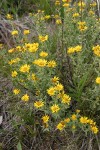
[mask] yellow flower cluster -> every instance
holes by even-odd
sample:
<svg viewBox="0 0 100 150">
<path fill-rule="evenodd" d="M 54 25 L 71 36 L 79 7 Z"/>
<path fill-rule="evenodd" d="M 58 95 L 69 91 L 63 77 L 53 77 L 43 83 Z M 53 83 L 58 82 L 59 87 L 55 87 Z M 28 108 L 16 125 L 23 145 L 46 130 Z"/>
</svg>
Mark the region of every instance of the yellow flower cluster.
<svg viewBox="0 0 100 150">
<path fill-rule="evenodd" d="M 74 47 L 69 47 L 67 51 L 68 54 L 72 54 L 73 53 L 82 51 L 82 46 L 78 45 Z"/>
<path fill-rule="evenodd" d="M 79 126 L 77 125 L 81 126 L 79 124 L 83 125 L 87 125 L 88 128 L 95 134 L 97 134 L 99 130 L 98 129 L 96 125 L 96 121 L 95 123 L 92 119 L 88 119 L 90 118 L 83 116 L 85 117 L 81 116 L 80 115 L 78 110 L 78 114 L 72 114 L 70 118 L 66 118 L 62 121 L 57 124 L 56 129 L 60 130 L 61 131 L 67 126 L 71 124 L 72 124 L 72 129 L 75 130 L 76 129 L 76 125 Z"/>
<path fill-rule="evenodd" d="M 37 51 L 39 46 L 39 43 L 25 43 L 24 49 L 28 50 L 29 52 L 33 52 L 33 53 Z"/>
<path fill-rule="evenodd" d="M 97 134 L 99 130 L 98 129 L 96 125 L 96 121 L 95 123 L 92 119 L 90 119 L 87 117 L 80 117 L 80 123 L 84 124 L 88 124 L 90 127 L 91 131 L 95 134 Z"/>
<path fill-rule="evenodd" d="M 37 59 L 33 61 L 33 64 L 38 65 L 40 67 L 45 67 L 47 63 L 47 60 L 43 59 Z"/>
<path fill-rule="evenodd" d="M 94 46 L 92 49 L 95 55 L 99 56 L 100 58 L 100 45 L 96 45 L 98 46 Z"/>
<path fill-rule="evenodd" d="M 51 106 L 51 109 L 52 113 L 57 113 L 60 109 L 60 107 L 56 104 L 55 104 Z"/>
<path fill-rule="evenodd" d="M 80 2 L 79 1 L 78 6 L 83 8 L 87 5 L 83 2 Z"/>
</svg>

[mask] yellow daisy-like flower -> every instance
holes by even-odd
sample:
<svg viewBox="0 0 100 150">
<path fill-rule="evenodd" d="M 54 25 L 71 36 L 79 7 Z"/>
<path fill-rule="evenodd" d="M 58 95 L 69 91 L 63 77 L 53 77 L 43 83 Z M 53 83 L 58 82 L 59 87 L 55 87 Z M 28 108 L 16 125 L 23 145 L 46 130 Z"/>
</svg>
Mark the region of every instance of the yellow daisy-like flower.
<svg viewBox="0 0 100 150">
<path fill-rule="evenodd" d="M 65 3 L 64 5 L 63 3 L 63 7 L 69 7 L 69 3 Z"/>
<path fill-rule="evenodd" d="M 32 80 L 36 81 L 37 79 L 36 75 L 33 73 L 32 72 L 32 77 L 31 75 Z"/>
<path fill-rule="evenodd" d="M 42 52 L 41 51 L 39 55 L 42 57 L 47 57 L 48 55 L 48 53 L 43 51 Z"/>
<path fill-rule="evenodd" d="M 62 23 L 61 19 L 57 19 L 56 22 L 56 24 L 59 24 L 57 25 L 61 24 L 62 24 Z"/>
<path fill-rule="evenodd" d="M 60 130 L 61 132 L 65 127 L 65 123 L 66 122 L 62 121 L 57 125 L 56 129 Z"/>
<path fill-rule="evenodd" d="M 57 65 L 55 61 L 53 60 L 49 61 L 48 60 L 47 65 L 48 67 L 55 68 Z"/>
<path fill-rule="evenodd" d="M 18 35 L 18 31 L 17 30 L 13 30 L 11 33 L 11 35 Z"/>
<path fill-rule="evenodd" d="M 57 113 L 60 109 L 60 107 L 56 104 L 55 104 L 51 106 L 51 109 L 52 113 Z"/>
<path fill-rule="evenodd" d="M 12 71 L 11 75 L 12 77 L 16 77 L 18 73 L 16 71 Z"/>
<path fill-rule="evenodd" d="M 30 32 L 30 30 L 24 30 L 23 33 L 25 35 L 29 34 Z"/>
<path fill-rule="evenodd" d="M 80 2 L 79 1 L 78 6 L 83 8 L 87 5 L 83 2 Z"/>
<path fill-rule="evenodd" d="M 79 17 L 79 13 L 74 13 L 73 16 L 73 18 Z"/>
<path fill-rule="evenodd" d="M 88 122 L 88 118 L 86 117 L 82 117 L 81 116 L 80 121 L 82 124 L 87 124 Z"/>
<path fill-rule="evenodd" d="M 48 95 L 53 96 L 55 95 L 55 88 L 53 87 L 51 87 L 48 89 L 47 90 Z"/>
<path fill-rule="evenodd" d="M 20 93 L 20 89 L 14 89 L 13 92 L 16 96 L 17 95 Z"/>
<path fill-rule="evenodd" d="M 55 5 L 58 6 L 60 5 L 60 1 L 56 0 Z"/>
<path fill-rule="evenodd" d="M 63 90 L 64 87 L 63 86 L 61 83 L 58 83 L 55 87 L 55 89 L 59 91 Z"/>
<path fill-rule="evenodd" d="M 71 100 L 71 97 L 69 95 L 65 94 L 64 94 L 62 98 L 62 103 L 67 104 L 69 105 Z"/>
<path fill-rule="evenodd" d="M 65 123 L 69 123 L 70 122 L 70 118 L 66 118 L 65 120 L 64 118 Z"/>
<path fill-rule="evenodd" d="M 13 19 L 13 15 L 11 14 L 7 14 L 6 17 L 8 19 Z"/>
<path fill-rule="evenodd" d="M 97 45 L 92 48 L 92 49 L 94 52 L 94 54 L 100 57 L 100 45 Z"/>
<path fill-rule="evenodd" d="M 47 60 L 43 59 L 36 59 L 36 61 L 35 59 L 33 63 L 36 65 L 40 66 L 41 67 L 45 67 L 47 63 Z"/>
<path fill-rule="evenodd" d="M 87 30 L 86 22 L 78 22 L 78 28 L 80 31 L 84 31 Z"/>
<path fill-rule="evenodd" d="M 30 69 L 30 65 L 24 64 L 26 65 L 22 65 L 20 68 L 20 72 L 26 73 L 27 72 L 28 73 Z"/>
<path fill-rule="evenodd" d="M 16 50 L 13 48 L 11 49 L 10 50 L 9 48 L 8 53 L 12 53 Z"/>
<path fill-rule="evenodd" d="M 59 77 L 54 76 L 51 80 L 53 84 L 54 82 L 54 84 L 57 83 L 59 81 Z"/>
<path fill-rule="evenodd" d="M 42 101 L 38 101 L 34 102 L 34 107 L 39 108 L 43 107 L 44 106 L 44 102 Z"/>
<path fill-rule="evenodd" d="M 22 96 L 21 100 L 26 102 L 29 101 L 29 96 L 30 95 L 26 94 Z"/>
<path fill-rule="evenodd" d="M 43 123 L 47 123 L 48 122 L 50 117 L 47 115 L 46 115 L 42 117 Z"/>
<path fill-rule="evenodd" d="M 42 42 L 44 42 L 48 40 L 48 35 L 45 36 L 39 35 L 39 40 Z"/>
<path fill-rule="evenodd" d="M 100 84 L 100 77 L 97 77 L 96 79 L 96 83 L 99 84 Z"/>
<path fill-rule="evenodd" d="M 98 129 L 96 126 L 91 126 L 91 131 L 95 134 L 97 134 L 99 130 Z"/>
<path fill-rule="evenodd" d="M 73 121 L 77 120 L 77 117 L 74 113 L 71 117 L 71 118 Z"/>
</svg>

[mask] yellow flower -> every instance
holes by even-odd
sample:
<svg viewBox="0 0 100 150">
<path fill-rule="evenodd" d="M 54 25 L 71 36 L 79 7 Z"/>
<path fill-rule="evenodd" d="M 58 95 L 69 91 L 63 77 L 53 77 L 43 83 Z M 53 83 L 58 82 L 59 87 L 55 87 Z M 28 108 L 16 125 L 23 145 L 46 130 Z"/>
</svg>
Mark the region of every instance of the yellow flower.
<svg viewBox="0 0 100 150">
<path fill-rule="evenodd" d="M 47 115 L 46 115 L 42 117 L 43 123 L 47 123 L 48 122 L 50 117 Z"/>
<path fill-rule="evenodd" d="M 71 100 L 71 96 L 70 98 L 69 95 L 64 94 L 62 98 L 62 103 L 66 104 L 66 102 L 69 106 Z"/>
<path fill-rule="evenodd" d="M 20 58 L 14 58 L 16 59 L 12 59 L 7 63 L 11 65 L 20 61 Z"/>
<path fill-rule="evenodd" d="M 97 5 L 96 2 L 94 2 L 90 4 L 91 7 L 95 7 Z"/>
<path fill-rule="evenodd" d="M 72 129 L 75 130 L 76 128 L 75 124 L 74 126 L 73 124 Z"/>
<path fill-rule="evenodd" d="M 70 4 L 67 3 L 63 4 L 63 7 L 69 7 L 69 5 Z"/>
<path fill-rule="evenodd" d="M 63 90 L 63 85 L 60 83 L 58 83 L 55 87 L 55 89 L 59 91 Z"/>
<path fill-rule="evenodd" d="M 100 45 L 97 45 L 92 48 L 92 50 L 95 52 L 93 53 L 100 57 Z"/>
<path fill-rule="evenodd" d="M 48 89 L 47 90 L 48 95 L 53 96 L 55 95 L 55 88 L 53 87 L 51 87 Z"/>
<path fill-rule="evenodd" d="M 59 111 L 60 109 L 60 107 L 56 104 L 55 104 L 51 106 L 51 109 L 52 113 L 55 113 Z"/>
<path fill-rule="evenodd" d="M 96 79 L 96 83 L 99 84 L 100 84 L 100 77 L 97 77 Z"/>
<path fill-rule="evenodd" d="M 39 40 L 42 42 L 44 42 L 48 40 L 48 35 L 45 36 L 39 35 Z"/>
<path fill-rule="evenodd" d="M 65 127 L 65 123 L 66 122 L 62 121 L 57 125 L 56 129 L 60 130 L 61 132 Z"/>
<path fill-rule="evenodd" d="M 64 2 L 68 3 L 72 0 L 62 0 L 62 2 Z"/>
<path fill-rule="evenodd" d="M 47 62 L 47 66 L 50 67 L 54 68 L 54 66 L 55 68 L 57 64 L 56 63 L 54 60 L 50 60 L 52 61 Z"/>
<path fill-rule="evenodd" d="M 69 47 L 67 51 L 68 54 L 71 54 L 75 52 L 74 48 L 73 47 Z"/>
<path fill-rule="evenodd" d="M 78 22 L 78 28 L 80 31 L 84 31 L 87 30 L 86 22 Z"/>
<path fill-rule="evenodd" d="M 36 59 L 36 61 L 35 59 L 33 63 L 36 65 L 40 66 L 41 67 L 45 67 L 47 63 L 47 60 L 43 59 Z"/>
<path fill-rule="evenodd" d="M 26 94 L 22 96 L 21 100 L 26 102 L 29 101 L 29 96 Z"/>
<path fill-rule="evenodd" d="M 29 34 L 31 32 L 28 30 L 24 30 L 23 33 L 25 35 Z"/>
<path fill-rule="evenodd" d="M 20 68 L 20 72 L 26 73 L 27 72 L 28 73 L 30 69 L 30 65 L 24 64 L 26 65 L 22 65 Z"/>
<path fill-rule="evenodd" d="M 77 108 L 76 113 L 80 113 L 80 110 L 78 109 Z"/>
<path fill-rule="evenodd" d="M 70 122 L 70 118 L 68 118 L 64 119 L 65 122 L 68 123 Z"/>
<path fill-rule="evenodd" d="M 80 121 L 82 124 L 87 124 L 88 122 L 88 118 L 86 117 L 82 117 L 81 116 Z"/>
<path fill-rule="evenodd" d="M 87 5 L 83 2 L 80 2 L 79 1 L 78 6 L 83 8 Z"/>
<path fill-rule="evenodd" d="M 82 51 L 82 46 L 78 45 L 74 47 L 69 47 L 67 51 L 68 54 L 72 54 L 73 53 Z"/>
<path fill-rule="evenodd" d="M 49 18 L 50 20 L 50 15 L 46 15 L 45 17 L 44 15 L 44 19 L 48 20 Z"/>
<path fill-rule="evenodd" d="M 34 107 L 39 108 L 43 107 L 44 106 L 44 102 L 42 101 L 38 101 L 34 102 Z"/>
<path fill-rule="evenodd" d="M 41 51 L 39 55 L 42 57 L 47 57 L 48 55 L 48 53 L 43 51 L 42 52 Z"/>
<path fill-rule="evenodd" d="M 55 5 L 59 5 L 58 6 L 60 5 L 60 1 L 56 0 Z"/>
<path fill-rule="evenodd" d="M 14 77 L 16 77 L 18 73 L 16 71 L 12 71 L 12 72 L 11 76 Z"/>
<path fill-rule="evenodd" d="M 0 49 L 3 48 L 3 44 L 0 43 Z"/>
<path fill-rule="evenodd" d="M 96 126 L 91 126 L 91 131 L 95 134 L 97 134 L 99 130 L 98 129 Z"/>
<path fill-rule="evenodd" d="M 56 22 L 56 24 L 62 24 L 62 23 L 61 19 L 57 19 Z"/>
<path fill-rule="evenodd" d="M 80 52 L 82 50 L 82 46 L 78 45 L 79 46 L 74 47 L 74 51 L 76 52 Z"/>
<path fill-rule="evenodd" d="M 39 44 L 40 43 L 25 43 L 25 49 L 29 51 L 29 52 L 33 52 L 34 53 L 38 50 Z"/>
<path fill-rule="evenodd" d="M 17 95 L 20 93 L 20 89 L 14 89 L 13 92 L 16 96 Z"/>
<path fill-rule="evenodd" d="M 89 15 L 94 15 L 95 14 L 94 11 L 90 10 L 89 13 Z"/>
<path fill-rule="evenodd" d="M 75 17 L 79 17 L 79 13 L 74 13 L 73 15 L 74 19 Z"/>
<path fill-rule="evenodd" d="M 11 49 L 10 50 L 9 48 L 8 53 L 12 53 L 16 50 L 13 48 Z"/>
<path fill-rule="evenodd" d="M 51 80 L 53 83 L 57 83 L 59 81 L 59 77 L 54 76 Z"/>
<path fill-rule="evenodd" d="M 7 14 L 6 17 L 8 19 L 13 19 L 13 15 L 11 14 Z"/>
<path fill-rule="evenodd" d="M 36 76 L 33 72 L 31 78 L 32 76 L 32 80 L 36 81 L 37 79 L 37 77 Z"/>
<path fill-rule="evenodd" d="M 73 121 L 77 120 L 77 117 L 74 113 L 71 117 L 71 118 Z"/>
<path fill-rule="evenodd" d="M 17 30 L 13 30 L 11 33 L 11 35 L 18 35 L 18 31 Z"/>
</svg>

